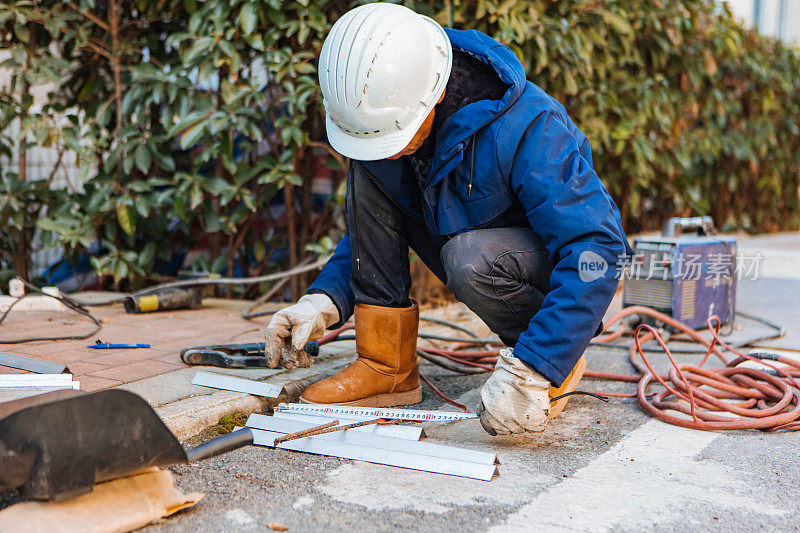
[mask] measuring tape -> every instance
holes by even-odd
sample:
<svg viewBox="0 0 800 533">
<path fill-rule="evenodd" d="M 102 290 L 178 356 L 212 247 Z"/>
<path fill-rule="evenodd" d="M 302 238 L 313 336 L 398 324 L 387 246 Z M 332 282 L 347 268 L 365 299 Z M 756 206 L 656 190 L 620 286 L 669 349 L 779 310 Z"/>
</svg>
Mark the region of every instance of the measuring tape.
<svg viewBox="0 0 800 533">
<path fill-rule="evenodd" d="M 478 418 L 476 414 L 441 411 L 411 410 L 405 409 L 360 407 L 295 403 L 281 403 L 275 409 L 276 411 L 327 416 L 344 416 L 348 415 L 390 419 L 395 419 L 417 421 L 452 421 Z"/>
</svg>

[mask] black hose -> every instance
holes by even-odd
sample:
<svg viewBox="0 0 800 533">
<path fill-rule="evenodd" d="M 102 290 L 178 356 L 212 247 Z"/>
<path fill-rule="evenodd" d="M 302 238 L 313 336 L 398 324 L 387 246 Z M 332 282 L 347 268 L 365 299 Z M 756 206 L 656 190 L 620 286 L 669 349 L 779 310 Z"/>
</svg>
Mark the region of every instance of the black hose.
<svg viewBox="0 0 800 533">
<path fill-rule="evenodd" d="M 563 398 L 575 395 L 583 395 L 592 397 L 600 400 L 607 403 L 609 402 L 609 398 L 600 394 L 593 393 L 579 390 L 568 392 L 549 399 L 551 403 Z"/>
<path fill-rule="evenodd" d="M 502 342 L 497 339 L 485 338 L 472 338 L 468 339 L 427 333 L 421 332 L 418 337 L 425 339 L 449 342 L 466 342 L 484 345 L 502 345 Z"/>
<path fill-rule="evenodd" d="M 215 285 L 250 285 L 270 281 L 280 280 L 292 276 L 321 268 L 330 257 L 326 256 L 311 264 L 302 264 L 292 269 L 254 277 L 228 278 L 204 278 L 172 281 L 155 285 L 129 293 L 121 293 L 107 299 L 90 302 L 79 302 L 84 306 L 101 306 L 113 304 L 135 295 L 145 295 L 160 289 L 175 287 L 189 287 Z M 256 313 L 253 317 L 266 315 Z"/>
<path fill-rule="evenodd" d="M 463 374 L 481 374 L 490 372 L 491 370 L 484 369 L 479 367 L 473 367 L 465 365 L 460 365 L 445 358 L 432 355 L 421 350 L 417 350 L 417 355 L 422 358 L 436 365 L 451 371 Z"/>
<path fill-rule="evenodd" d="M 252 313 L 248 313 L 247 310 L 244 310 L 241 315 L 243 319 L 250 320 L 259 317 L 268 316 L 273 315 L 280 310 L 274 310 Z"/>
<path fill-rule="evenodd" d="M 465 327 L 459 325 L 442 319 L 432 317 L 420 316 L 420 320 L 437 324 L 445 326 L 462 332 L 468 335 L 474 339 L 478 339 L 478 335 L 473 332 Z M 470 339 L 460 339 L 463 340 L 472 340 Z"/>
<path fill-rule="evenodd" d="M 80 340 L 88 338 L 94 335 L 102 329 L 102 325 L 99 320 L 83 308 L 80 304 L 65 296 L 55 296 L 44 292 L 38 287 L 18 277 L 28 289 L 34 292 L 29 292 L 20 297 L 12 303 L 6 311 L 0 317 L 0 326 L 4 322 L 13 308 L 21 301 L 25 298 L 34 295 L 43 295 L 56 300 L 60 302 L 71 310 L 90 319 L 95 324 L 95 328 L 88 333 L 79 335 L 48 337 L 35 337 L 5 340 L 0 340 L 0 344 L 17 344 L 40 341 L 61 340 Z"/>
<path fill-rule="evenodd" d="M 753 345 L 764 341 L 777 339 L 783 337 L 786 333 L 786 329 L 782 326 L 761 317 L 738 311 L 735 315 L 758 322 L 775 330 L 775 333 L 756 337 L 735 343 L 729 343 L 730 346 L 737 349 Z M 630 344 L 621 344 L 592 341 L 589 346 L 595 346 L 625 351 L 630 351 Z M 674 354 L 697 355 L 704 355 L 708 349 L 696 349 L 670 348 L 670 352 Z M 659 347 L 648 347 L 642 346 L 644 352 L 664 353 Z M 675 342 L 681 342 L 681 339 L 675 339 Z"/>
<path fill-rule="evenodd" d="M 499 341 L 491 339 L 467 339 L 454 337 L 443 336 L 421 332 L 417 334 L 419 338 L 430 340 L 437 340 L 451 342 L 475 342 L 476 344 L 499 343 Z M 355 335 L 351 334 L 342 334 L 327 342 L 348 341 L 355 340 Z"/>
<path fill-rule="evenodd" d="M 318 269 L 325 265 L 330 256 L 326 256 L 311 264 L 299 266 L 289 270 L 253 277 L 231 278 L 207 278 L 183 280 L 168 282 L 136 291 L 132 294 L 137 295 L 146 294 L 152 291 L 164 288 L 197 286 L 212 285 L 249 285 L 268 281 L 272 281 Z"/>
</svg>

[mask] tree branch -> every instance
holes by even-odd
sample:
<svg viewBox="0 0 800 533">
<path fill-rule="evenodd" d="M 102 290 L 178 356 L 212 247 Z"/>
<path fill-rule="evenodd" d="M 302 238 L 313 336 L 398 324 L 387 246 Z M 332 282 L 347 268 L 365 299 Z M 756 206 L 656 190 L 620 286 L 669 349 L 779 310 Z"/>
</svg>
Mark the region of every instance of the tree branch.
<svg viewBox="0 0 800 533">
<path fill-rule="evenodd" d="M 333 149 L 328 143 L 317 141 L 309 141 L 307 144 L 312 147 L 318 147 L 323 148 L 328 151 L 331 156 L 336 159 L 340 166 L 342 171 L 346 171 L 347 167 L 346 159 L 340 154 Z"/>
<path fill-rule="evenodd" d="M 90 12 L 86 11 L 82 11 L 79 7 L 72 2 L 68 2 L 67 5 L 76 12 L 81 15 L 87 18 L 106 31 L 110 31 L 109 25 Z"/>
</svg>

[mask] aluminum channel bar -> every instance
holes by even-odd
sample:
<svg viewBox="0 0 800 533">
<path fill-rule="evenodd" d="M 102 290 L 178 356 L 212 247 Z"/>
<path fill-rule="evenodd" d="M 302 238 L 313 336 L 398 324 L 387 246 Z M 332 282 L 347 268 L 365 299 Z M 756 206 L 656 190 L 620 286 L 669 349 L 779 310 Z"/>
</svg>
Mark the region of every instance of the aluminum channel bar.
<svg viewBox="0 0 800 533">
<path fill-rule="evenodd" d="M 377 448 L 340 441 L 333 441 L 321 439 L 326 435 L 307 437 L 281 443 L 276 448 L 321 455 L 331 456 L 429 472 L 488 481 L 498 474 L 497 467 L 493 464 L 482 464 L 417 454 L 413 453 Z M 254 444 L 273 447 L 275 439 L 286 433 L 250 428 L 254 436 Z"/>
<path fill-rule="evenodd" d="M 271 398 L 278 398 L 284 388 L 270 384 L 221 374 L 204 372 L 198 371 L 191 380 L 191 384 L 203 386 L 218 389 L 244 393 Z"/>
<path fill-rule="evenodd" d="M 309 437 L 313 439 L 350 444 L 386 451 L 408 453 L 427 457 L 454 460 L 467 463 L 495 465 L 497 459 L 495 454 L 431 443 L 360 432 L 353 432 L 345 430 Z M 251 414 L 247 421 L 246 426 L 250 428 L 277 432 L 285 434 L 293 433 L 314 427 L 314 424 L 255 414 Z"/>
<path fill-rule="evenodd" d="M 330 417 L 337 417 L 341 415 L 356 416 L 365 416 L 373 418 L 400 419 L 414 421 L 452 421 L 477 418 L 477 414 L 442 411 L 384 408 L 378 408 L 332 405 L 328 405 L 293 403 L 282 403 L 275 408 L 276 411 L 293 412 L 307 414 L 313 414 Z"/>
<path fill-rule="evenodd" d="M 9 353 L 0 352 L 0 366 L 4 366 L 36 373 L 39 374 L 61 374 L 67 370 L 66 365 L 46 361 Z"/>
<path fill-rule="evenodd" d="M 423 435 L 423 429 L 421 425 L 410 426 L 406 425 L 379 425 L 378 424 L 349 429 L 348 431 L 360 432 L 418 441 Z M 273 418 L 278 418 L 304 422 L 316 425 L 320 425 L 336 419 L 340 420 L 343 424 L 374 419 L 374 417 L 365 417 L 345 416 L 329 417 L 288 412 L 276 411 Z"/>
</svg>

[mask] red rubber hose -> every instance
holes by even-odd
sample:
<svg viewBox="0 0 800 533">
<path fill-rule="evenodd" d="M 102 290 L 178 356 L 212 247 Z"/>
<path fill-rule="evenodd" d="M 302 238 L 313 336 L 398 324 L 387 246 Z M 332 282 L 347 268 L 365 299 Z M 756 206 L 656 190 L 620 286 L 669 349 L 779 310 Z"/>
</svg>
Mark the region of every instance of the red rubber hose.
<svg viewBox="0 0 800 533">
<path fill-rule="evenodd" d="M 586 370 L 583 377 L 637 384 L 636 394 L 600 393 L 607 396 L 622 397 L 635 397 L 643 410 L 652 416 L 667 423 L 694 429 L 713 430 L 759 429 L 765 431 L 800 430 L 800 361 L 771 354 L 745 354 L 725 342 L 719 335 L 721 324 L 717 316 L 709 318 L 708 323 L 713 339 L 707 340 L 700 333 L 668 315 L 644 306 L 631 306 L 617 313 L 607 322 L 604 332 L 623 319 L 633 314 L 655 318 L 689 339 L 705 347 L 706 354 L 698 365 L 678 363 L 657 330 L 647 324 L 640 325 L 633 333 L 633 342 L 629 350 L 629 361 L 639 374 L 620 374 Z M 427 347 L 419 349 L 429 354 L 445 358 L 456 363 L 491 371 L 496 363 L 499 351 L 485 349 L 486 343 L 466 339 L 445 349 Z M 656 373 L 644 352 L 643 344 L 654 340 L 672 364 L 667 376 Z M 622 323 L 614 330 L 595 339 L 599 342 L 612 342 L 629 332 Z M 467 411 L 466 407 L 446 396 L 425 377 L 420 377 L 440 398 Z M 321 338 L 320 344 L 333 340 L 342 332 L 353 328 L 352 324 L 345 325 Z M 703 368 L 712 353 L 724 366 L 720 368 Z M 754 361 L 769 368 L 764 370 L 739 366 L 746 361 Z M 764 360 L 767 359 L 787 366 L 779 367 Z M 737 356 L 730 361 L 724 351 Z"/>
</svg>

